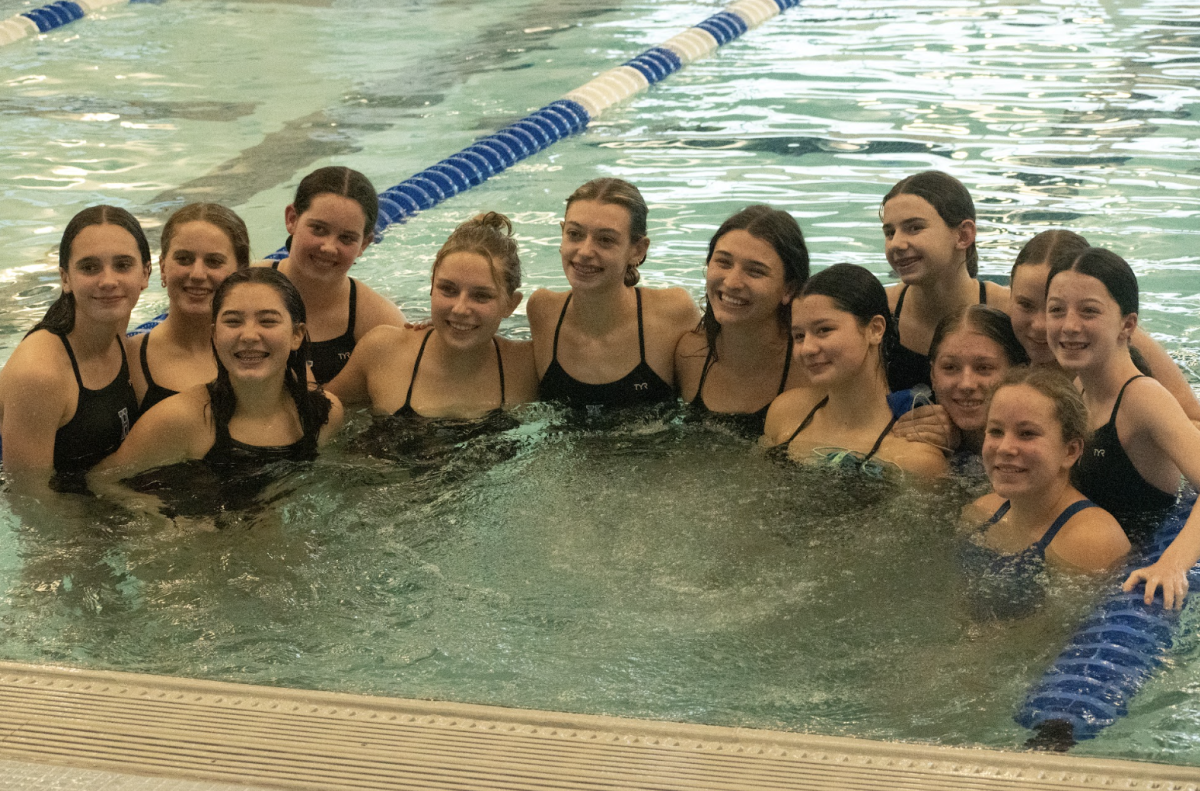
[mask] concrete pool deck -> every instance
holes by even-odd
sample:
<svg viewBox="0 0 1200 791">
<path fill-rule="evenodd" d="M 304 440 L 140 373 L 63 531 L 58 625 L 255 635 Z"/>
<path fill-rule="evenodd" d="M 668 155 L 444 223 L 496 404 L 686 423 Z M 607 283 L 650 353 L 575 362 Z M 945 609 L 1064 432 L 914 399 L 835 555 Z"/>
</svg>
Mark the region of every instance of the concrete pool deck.
<svg viewBox="0 0 1200 791">
<path fill-rule="evenodd" d="M 841 789 L 971 791 L 975 789 L 1200 789 L 1200 769 L 1062 755 L 928 746 L 766 731 L 273 688 L 117 672 L 0 663 L 0 779 L 24 772 L 22 785 L 6 787 L 29 789 L 101 788 L 176 791 L 263 788 L 318 789 L 680 789 Z"/>
</svg>

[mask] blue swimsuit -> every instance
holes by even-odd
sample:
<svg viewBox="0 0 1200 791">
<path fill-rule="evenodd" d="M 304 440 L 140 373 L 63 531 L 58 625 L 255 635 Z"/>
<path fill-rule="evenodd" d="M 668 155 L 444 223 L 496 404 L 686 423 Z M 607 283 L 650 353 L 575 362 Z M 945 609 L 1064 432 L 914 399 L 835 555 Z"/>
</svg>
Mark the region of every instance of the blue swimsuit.
<svg viewBox="0 0 1200 791">
<path fill-rule="evenodd" d="M 1046 550 L 1063 526 L 1080 511 L 1098 506 L 1087 498 L 1073 503 L 1063 510 L 1038 541 L 1013 554 L 1002 553 L 985 545 L 983 541 L 989 528 L 1005 516 L 1010 509 L 1010 501 L 1005 501 L 990 519 L 982 525 L 964 542 L 960 552 L 961 565 L 967 581 L 969 606 L 977 619 L 1015 618 L 1027 615 L 1039 606 L 1045 597 L 1045 589 L 1037 577 L 1044 570 Z"/>
</svg>

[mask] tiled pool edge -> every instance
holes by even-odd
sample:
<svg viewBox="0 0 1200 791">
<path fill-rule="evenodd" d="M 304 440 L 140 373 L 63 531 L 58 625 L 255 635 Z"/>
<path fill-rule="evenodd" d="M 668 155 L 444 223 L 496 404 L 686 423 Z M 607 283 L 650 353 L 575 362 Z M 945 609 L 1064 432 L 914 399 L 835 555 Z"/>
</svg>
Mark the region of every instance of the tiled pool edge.
<svg viewBox="0 0 1200 791">
<path fill-rule="evenodd" d="M 115 672 L 0 663 L 0 757 L 20 761 L 111 770 L 135 774 L 284 788 L 361 789 L 638 789 L 1113 789 L 1200 790 L 1200 769 L 1070 756 L 926 746 L 778 732 L 284 689 Z"/>
</svg>

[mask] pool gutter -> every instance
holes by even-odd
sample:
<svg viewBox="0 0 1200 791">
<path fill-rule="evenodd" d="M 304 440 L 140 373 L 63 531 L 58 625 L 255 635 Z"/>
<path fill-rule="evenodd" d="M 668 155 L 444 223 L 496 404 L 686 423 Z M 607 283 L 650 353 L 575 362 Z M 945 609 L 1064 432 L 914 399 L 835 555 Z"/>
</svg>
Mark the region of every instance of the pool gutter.
<svg viewBox="0 0 1200 791">
<path fill-rule="evenodd" d="M 146 776 L 297 789 L 688 789 L 937 789 L 941 791 L 984 789 L 1200 789 L 1200 769 L 1062 755 L 928 746 L 779 732 L 295 690 L 146 675 L 0 662 L 0 759 Z"/>
</svg>

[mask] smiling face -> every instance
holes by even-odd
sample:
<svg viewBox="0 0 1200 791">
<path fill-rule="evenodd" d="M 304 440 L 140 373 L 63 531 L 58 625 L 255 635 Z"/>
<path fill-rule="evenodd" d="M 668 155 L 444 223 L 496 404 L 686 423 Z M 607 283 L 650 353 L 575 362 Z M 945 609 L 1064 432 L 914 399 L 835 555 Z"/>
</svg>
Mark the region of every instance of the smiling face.
<svg viewBox="0 0 1200 791">
<path fill-rule="evenodd" d="M 576 200 L 568 206 L 562 226 L 560 253 L 564 270 L 572 289 L 609 289 L 623 287 L 626 269 L 631 266 L 637 266 L 645 257 L 649 242 L 648 236 L 635 241 L 630 239 L 630 218 L 628 210 L 619 205 L 590 200 Z"/>
<path fill-rule="evenodd" d="M 1034 365 L 1048 365 L 1056 363 L 1055 358 L 1047 340 L 1045 307 L 1046 299 L 1046 282 L 1050 269 L 1047 263 L 1017 265 L 1012 276 L 1009 311 L 1014 331 Z"/>
<path fill-rule="evenodd" d="M 841 382 L 859 373 L 874 357 L 878 358 L 878 350 L 886 325 L 883 316 L 875 316 L 864 326 L 855 315 L 839 308 L 833 299 L 824 295 L 814 294 L 796 299 L 792 306 L 792 329 L 795 359 L 804 365 L 813 385 L 825 387 Z"/>
<path fill-rule="evenodd" d="M 521 300 L 520 292 L 509 294 L 499 284 L 499 280 L 488 258 L 476 252 L 459 251 L 446 254 L 434 271 L 431 294 L 431 321 L 443 342 L 455 347 L 470 348 L 489 343 L 498 330 L 502 320 L 511 315 Z"/>
<path fill-rule="evenodd" d="M 270 285 L 250 282 L 236 285 L 226 293 L 213 327 L 213 343 L 218 357 L 229 373 L 232 380 L 269 380 L 277 376 L 282 380 L 291 352 L 299 349 L 304 336 L 304 325 L 293 321 L 279 292 Z"/>
<path fill-rule="evenodd" d="M 337 280 L 345 275 L 355 260 L 368 246 L 370 239 L 365 233 L 366 216 L 361 206 L 352 199 L 330 193 L 323 193 L 316 196 L 303 214 L 298 214 L 290 204 L 285 211 L 285 224 L 293 239 L 288 258 L 309 277 Z"/>
<path fill-rule="evenodd" d="M 1009 369 L 1008 360 L 1001 346 L 991 339 L 965 326 L 958 331 L 946 336 L 942 341 L 932 367 L 932 383 L 937 402 L 945 408 L 950 419 L 958 428 L 968 431 L 981 429 L 985 426 L 987 400 Z"/>
<path fill-rule="evenodd" d="M 956 268 L 965 264 L 967 251 L 974 242 L 976 225 L 973 220 L 965 220 L 955 228 L 949 227 L 931 204 L 923 198 L 912 194 L 900 194 L 890 199 L 883 207 L 882 214 L 886 259 L 904 284 L 912 285 L 948 277 Z"/>
<path fill-rule="evenodd" d="M 1061 425 L 1056 416 L 1054 401 L 1026 383 L 1001 387 L 993 395 L 988 413 L 982 452 L 985 469 L 996 493 L 1005 499 L 1038 492 L 1068 477 L 1070 469 L 1082 452 L 1082 440 L 1064 442 Z"/>
<path fill-rule="evenodd" d="M 180 225 L 173 234 L 169 248 L 163 250 L 161 265 L 163 282 L 167 289 L 171 314 L 183 313 L 208 317 L 211 313 L 212 296 L 218 286 L 238 268 L 233 244 L 223 231 L 213 224 L 203 221 L 192 221 Z"/>
<path fill-rule="evenodd" d="M 1046 320 L 1047 334 L 1050 346 L 1059 365 L 1068 372 L 1076 373 L 1103 365 L 1124 347 L 1128 347 L 1129 339 L 1136 328 L 1137 318 L 1135 313 L 1122 315 L 1119 305 L 1099 279 L 1073 270 L 1059 272 L 1051 281 L 1047 295 Z"/>
<path fill-rule="evenodd" d="M 784 264 L 772 245 L 742 229 L 736 229 L 728 232 L 719 238 L 706 268 L 706 294 L 716 319 L 723 326 L 735 324 L 739 322 L 752 323 L 774 320 L 780 305 L 788 302 L 791 298 L 784 281 Z"/>
<path fill-rule="evenodd" d="M 74 294 L 77 318 L 84 317 L 102 323 L 127 322 L 141 292 L 149 285 L 149 263 L 143 264 L 138 244 L 132 235 L 122 227 L 110 224 L 87 226 L 76 235 L 71 243 L 67 269 L 60 269 L 63 292 Z"/>
</svg>

